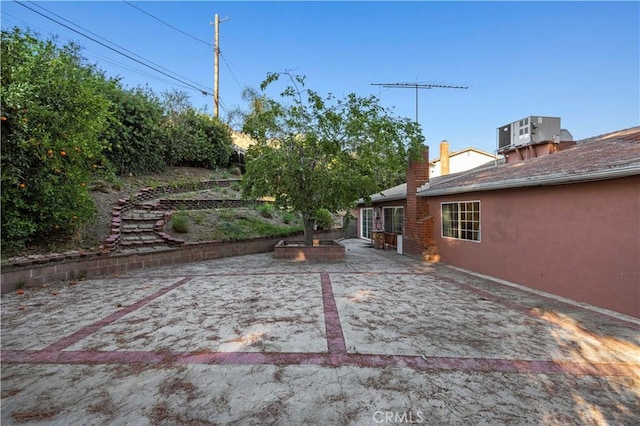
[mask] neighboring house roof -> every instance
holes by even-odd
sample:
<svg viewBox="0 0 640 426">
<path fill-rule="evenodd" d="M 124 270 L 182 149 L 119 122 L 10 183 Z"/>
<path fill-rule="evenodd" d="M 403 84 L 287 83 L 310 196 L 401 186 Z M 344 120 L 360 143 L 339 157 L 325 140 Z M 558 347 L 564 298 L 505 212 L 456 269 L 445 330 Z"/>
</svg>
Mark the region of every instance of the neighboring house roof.
<svg viewBox="0 0 640 426">
<path fill-rule="evenodd" d="M 234 150 L 242 154 L 246 154 L 246 152 L 249 146 L 256 142 L 249 136 L 245 134 L 240 132 L 233 131 L 231 132 L 232 142 L 234 145 Z"/>
<path fill-rule="evenodd" d="M 640 174 L 640 127 L 634 127 L 578 141 L 575 146 L 551 155 L 547 155 L 521 162 L 507 163 L 503 160 L 478 167 L 465 172 L 444 176 L 437 182 L 434 178 L 418 189 L 418 196 L 434 196 L 512 188 L 573 183 L 609 179 Z"/>
<path fill-rule="evenodd" d="M 488 160 L 492 160 L 497 158 L 499 158 L 494 155 L 478 149 L 476 148 L 471 147 L 467 147 L 458 151 L 454 151 L 449 154 L 449 158 L 450 158 L 469 152 L 474 152 L 484 156 L 488 157 Z M 428 163 L 432 165 L 440 161 L 440 158 L 436 159 L 428 161 L 430 162 Z"/>
</svg>

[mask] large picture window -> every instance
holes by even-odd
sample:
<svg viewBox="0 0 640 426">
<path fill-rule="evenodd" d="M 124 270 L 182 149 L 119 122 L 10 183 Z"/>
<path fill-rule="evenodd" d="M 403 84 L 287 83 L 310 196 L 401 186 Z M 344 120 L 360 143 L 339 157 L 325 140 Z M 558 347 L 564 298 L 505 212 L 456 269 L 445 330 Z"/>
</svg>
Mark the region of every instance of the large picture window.
<svg viewBox="0 0 640 426">
<path fill-rule="evenodd" d="M 473 241 L 480 241 L 480 201 L 472 201 L 470 202 L 463 202 L 441 203 L 442 232 L 442 237 L 459 239 Z"/>
<path fill-rule="evenodd" d="M 361 214 L 360 221 L 361 230 L 361 234 L 360 234 L 362 238 L 371 239 L 371 232 L 373 228 L 373 208 L 364 208 L 360 210 Z"/>
<path fill-rule="evenodd" d="M 384 231 L 390 233 L 402 234 L 402 227 L 404 212 L 404 207 L 384 207 Z"/>
</svg>

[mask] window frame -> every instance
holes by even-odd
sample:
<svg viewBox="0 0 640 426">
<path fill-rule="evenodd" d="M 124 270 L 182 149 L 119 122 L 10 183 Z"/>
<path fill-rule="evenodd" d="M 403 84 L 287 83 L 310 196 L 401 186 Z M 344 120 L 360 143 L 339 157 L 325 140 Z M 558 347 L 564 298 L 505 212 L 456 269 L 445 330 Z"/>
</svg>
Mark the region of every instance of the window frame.
<svg viewBox="0 0 640 426">
<path fill-rule="evenodd" d="M 482 239 L 482 228 L 481 224 L 482 220 L 481 209 L 481 200 L 466 200 L 464 201 L 449 201 L 440 203 L 440 222 L 441 238 L 472 242 L 477 243 L 481 243 Z M 458 236 L 445 235 L 444 205 L 456 205 L 457 221 L 457 225 L 455 228 L 451 228 Z M 460 206 L 461 204 L 477 203 L 477 221 L 472 217 L 471 219 L 463 218 L 462 213 L 473 215 L 475 212 L 474 208 L 470 211 L 466 210 L 461 212 Z M 477 233 L 477 239 L 462 238 L 463 232 Z M 463 223 L 477 223 L 477 230 L 464 228 L 462 226 Z"/>
<path fill-rule="evenodd" d="M 385 206 L 387 207 L 383 207 L 382 218 L 383 216 L 383 228 L 385 232 L 389 232 L 401 235 L 403 234 L 404 218 L 404 206 Z M 399 225 L 400 231 L 398 232 L 394 230 L 392 231 L 387 231 L 386 214 L 386 210 L 390 210 L 391 209 L 402 209 L 402 215 L 400 215 L 400 221 Z M 393 212 L 392 214 L 392 218 L 396 216 Z"/>
</svg>

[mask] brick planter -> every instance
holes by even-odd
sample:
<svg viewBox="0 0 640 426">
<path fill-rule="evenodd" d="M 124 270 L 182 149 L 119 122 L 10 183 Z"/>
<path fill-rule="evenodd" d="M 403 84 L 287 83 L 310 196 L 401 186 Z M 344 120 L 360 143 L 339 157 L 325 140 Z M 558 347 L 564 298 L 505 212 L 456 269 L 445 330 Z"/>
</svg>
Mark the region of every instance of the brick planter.
<svg viewBox="0 0 640 426">
<path fill-rule="evenodd" d="M 273 256 L 276 259 L 283 259 L 299 261 L 328 260 L 345 260 L 345 247 L 335 241 L 329 240 L 314 240 L 314 246 L 305 246 L 303 241 L 287 241 L 281 240 L 275 245 Z"/>
</svg>

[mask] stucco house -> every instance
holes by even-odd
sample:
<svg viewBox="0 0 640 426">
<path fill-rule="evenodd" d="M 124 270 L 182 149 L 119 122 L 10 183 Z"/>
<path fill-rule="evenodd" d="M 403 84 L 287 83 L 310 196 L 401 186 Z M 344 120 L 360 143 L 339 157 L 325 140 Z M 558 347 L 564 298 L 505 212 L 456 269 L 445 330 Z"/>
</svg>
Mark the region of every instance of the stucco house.
<svg viewBox="0 0 640 426">
<path fill-rule="evenodd" d="M 449 145 L 447 140 L 440 142 L 440 157 L 429 162 L 430 170 L 430 179 L 438 176 L 456 173 L 468 170 L 498 159 L 498 157 L 494 155 L 472 147 L 468 147 L 455 152 L 449 152 Z"/>
<path fill-rule="evenodd" d="M 423 163 L 415 162 L 409 164 L 406 190 L 408 195 L 404 215 L 404 252 L 414 257 L 441 262 L 640 318 L 640 126 L 573 142 L 541 141 L 503 150 L 504 160 L 451 175 L 430 179 Z"/>
</svg>

